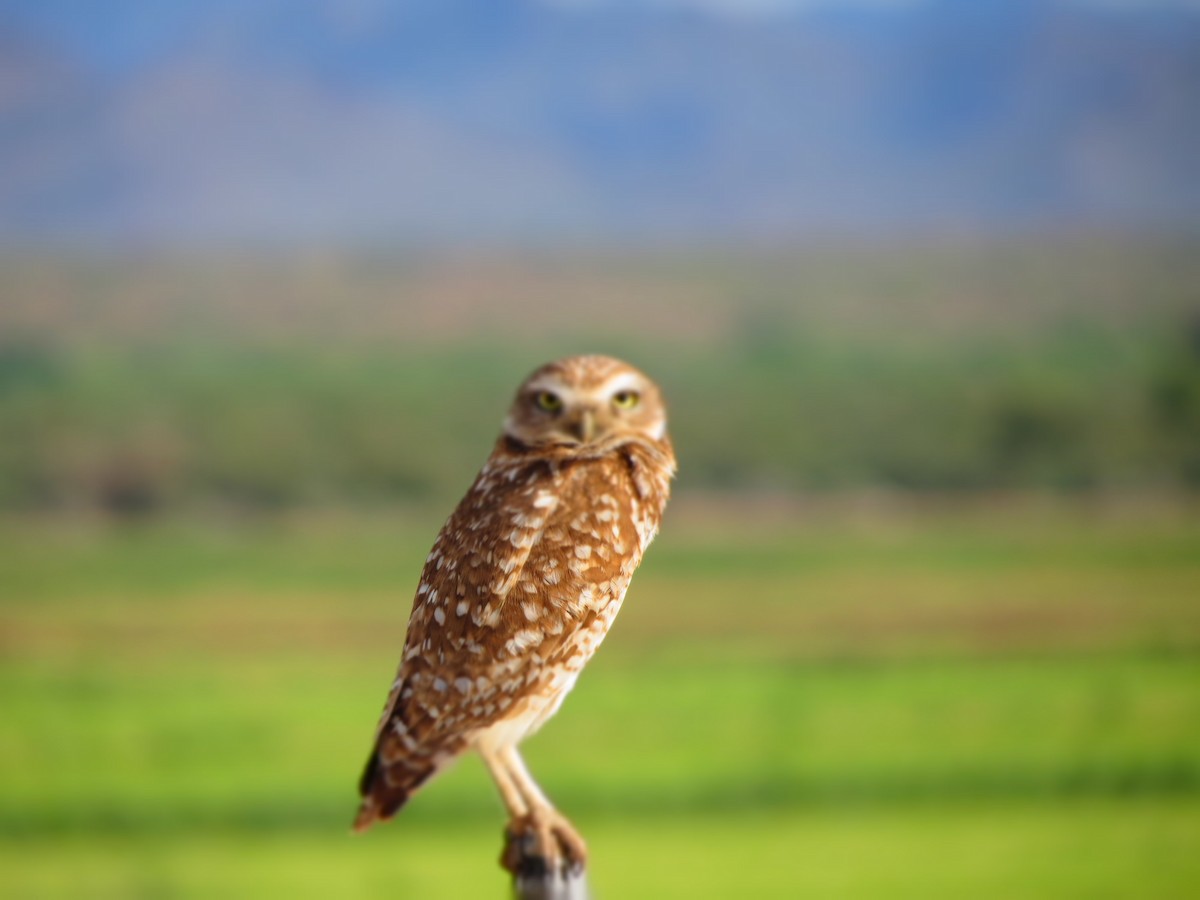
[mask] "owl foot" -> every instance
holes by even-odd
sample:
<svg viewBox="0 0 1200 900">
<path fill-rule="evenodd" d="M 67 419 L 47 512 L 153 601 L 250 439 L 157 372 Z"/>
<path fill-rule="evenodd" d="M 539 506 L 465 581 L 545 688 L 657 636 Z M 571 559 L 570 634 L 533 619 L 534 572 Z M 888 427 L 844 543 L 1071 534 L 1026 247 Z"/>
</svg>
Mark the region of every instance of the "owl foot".
<svg viewBox="0 0 1200 900">
<path fill-rule="evenodd" d="M 557 874 L 569 878 L 581 875 L 586 865 L 587 849 L 583 839 L 566 818 L 553 809 L 539 809 L 529 814 L 511 820 L 505 830 L 505 845 L 500 862 L 504 868 L 519 878 L 525 877 L 538 879 Z"/>
</svg>

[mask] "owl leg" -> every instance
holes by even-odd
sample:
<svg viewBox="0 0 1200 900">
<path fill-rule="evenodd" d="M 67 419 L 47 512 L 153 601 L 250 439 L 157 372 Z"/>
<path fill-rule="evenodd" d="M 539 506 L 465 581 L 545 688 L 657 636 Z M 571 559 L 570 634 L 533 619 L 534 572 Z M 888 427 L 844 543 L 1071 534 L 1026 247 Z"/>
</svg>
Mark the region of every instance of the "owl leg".
<svg viewBox="0 0 1200 900">
<path fill-rule="evenodd" d="M 498 752 L 480 745 L 479 751 L 482 758 L 501 795 L 502 800 L 512 820 L 517 820 L 529 815 L 529 808 L 503 760 Z"/>
<path fill-rule="evenodd" d="M 508 827 L 508 845 L 501 863 L 514 872 L 520 867 L 522 858 L 533 857 L 540 858 L 551 872 L 569 869 L 580 871 L 586 866 L 587 848 L 583 839 L 567 819 L 559 813 L 534 781 L 513 745 L 497 749 L 497 755 L 511 782 L 520 795 L 529 811 L 523 815 L 514 815 Z"/>
</svg>

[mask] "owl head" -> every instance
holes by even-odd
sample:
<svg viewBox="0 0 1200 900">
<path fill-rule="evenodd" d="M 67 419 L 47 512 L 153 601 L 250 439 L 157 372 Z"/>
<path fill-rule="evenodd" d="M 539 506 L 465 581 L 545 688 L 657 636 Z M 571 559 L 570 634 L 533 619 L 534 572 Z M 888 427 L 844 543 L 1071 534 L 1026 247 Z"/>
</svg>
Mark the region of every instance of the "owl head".
<svg viewBox="0 0 1200 900">
<path fill-rule="evenodd" d="M 584 355 L 564 358 L 547 364 L 533 372 L 519 388 L 504 423 L 504 435 L 528 447 L 554 446 L 576 450 L 582 453 L 603 452 L 631 440 L 661 441 L 667 432 L 665 408 L 658 387 L 641 372 L 621 360 L 599 355 Z"/>
</svg>

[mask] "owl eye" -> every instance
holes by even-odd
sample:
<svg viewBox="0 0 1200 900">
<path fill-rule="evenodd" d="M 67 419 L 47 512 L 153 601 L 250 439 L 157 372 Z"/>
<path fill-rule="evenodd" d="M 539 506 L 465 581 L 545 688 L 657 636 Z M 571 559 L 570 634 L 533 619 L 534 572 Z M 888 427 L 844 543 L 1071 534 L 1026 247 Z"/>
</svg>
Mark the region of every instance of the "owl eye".
<svg viewBox="0 0 1200 900">
<path fill-rule="evenodd" d="M 615 393 L 612 398 L 615 406 L 620 409 L 632 409 L 637 406 L 640 401 L 640 395 L 634 391 L 625 390 Z"/>
<path fill-rule="evenodd" d="M 535 400 L 537 406 L 541 409 L 548 412 L 556 412 L 562 409 L 563 403 L 561 398 L 555 393 L 548 391 L 542 391 L 537 394 Z"/>
</svg>

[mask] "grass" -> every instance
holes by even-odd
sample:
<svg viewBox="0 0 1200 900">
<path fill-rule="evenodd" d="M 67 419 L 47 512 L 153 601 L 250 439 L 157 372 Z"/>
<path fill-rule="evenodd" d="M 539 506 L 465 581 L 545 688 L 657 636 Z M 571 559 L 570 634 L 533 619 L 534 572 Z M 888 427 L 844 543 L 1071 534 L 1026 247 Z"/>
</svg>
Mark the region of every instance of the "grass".
<svg viewBox="0 0 1200 900">
<path fill-rule="evenodd" d="M 1017 897 L 1105 898 L 1186 896 L 1200 880 L 1200 858 L 1195 852 L 1195 824 L 1200 806 L 1193 802 L 1098 801 L 1057 806 L 1011 804 L 929 809 L 872 809 L 843 812 L 747 813 L 709 817 L 600 818 L 584 820 L 597 862 L 591 879 L 597 896 L 630 898 L 950 897 L 1008 898 Z M 489 853 L 499 845 L 497 828 L 476 821 L 450 828 L 401 821 L 391 831 L 353 841 L 343 835 L 273 834 L 245 835 L 204 832 L 187 836 L 109 837 L 7 846 L 0 850 L 7 897 L 331 897 L 503 897 L 500 876 Z"/>
<path fill-rule="evenodd" d="M 975 507 L 738 509 L 680 498 L 609 640 L 556 720 L 526 747 L 530 768 L 591 840 L 596 892 L 607 897 L 1103 897 L 1188 895 L 1200 887 L 1200 612 L 1200 525 L 1188 511 L 1154 505 L 1072 508 L 1023 503 Z M 161 522 L 122 528 L 81 520 L 10 519 L 0 524 L 0 891 L 6 897 L 501 896 L 499 802 L 478 761 L 467 758 L 415 799 L 395 823 L 352 839 L 353 784 L 398 653 L 412 584 L 438 519 L 434 515 L 313 516 L 245 522 Z"/>
</svg>

